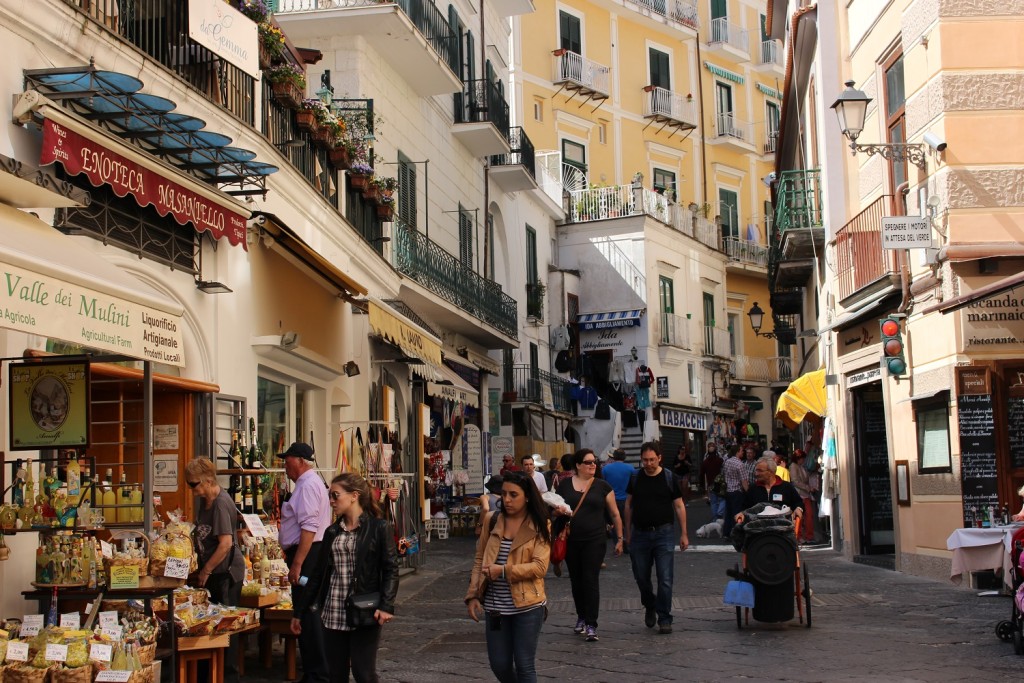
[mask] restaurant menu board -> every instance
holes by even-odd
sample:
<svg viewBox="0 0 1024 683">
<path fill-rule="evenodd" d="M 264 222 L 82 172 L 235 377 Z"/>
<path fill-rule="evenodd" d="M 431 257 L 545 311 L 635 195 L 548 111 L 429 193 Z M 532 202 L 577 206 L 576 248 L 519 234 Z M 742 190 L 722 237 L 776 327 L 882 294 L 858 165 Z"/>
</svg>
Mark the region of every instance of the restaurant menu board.
<svg viewBox="0 0 1024 683">
<path fill-rule="evenodd" d="M 961 457 L 961 481 L 963 496 L 963 515 L 965 527 L 974 526 L 988 506 L 998 508 L 999 503 L 993 404 L 987 368 L 957 368 L 958 392 L 958 416 Z"/>
<path fill-rule="evenodd" d="M 1010 465 L 1013 469 L 1024 468 L 1024 396 L 1012 396 L 1007 399 L 1007 425 Z"/>
</svg>

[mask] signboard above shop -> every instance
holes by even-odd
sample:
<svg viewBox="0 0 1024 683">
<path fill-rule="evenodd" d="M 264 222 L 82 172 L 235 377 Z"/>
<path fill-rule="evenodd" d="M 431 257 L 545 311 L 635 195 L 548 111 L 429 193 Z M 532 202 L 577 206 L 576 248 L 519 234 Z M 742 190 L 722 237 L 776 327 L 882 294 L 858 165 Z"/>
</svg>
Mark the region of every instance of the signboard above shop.
<svg viewBox="0 0 1024 683">
<path fill-rule="evenodd" d="M 188 0 L 189 37 L 225 60 L 233 64 L 254 78 L 259 79 L 260 74 L 257 24 L 223 0 Z M 188 53 L 196 49 L 192 45 L 178 46 L 172 45 L 170 49 L 186 53 L 177 55 L 179 64 L 193 64 L 199 60 L 200 55 Z"/>
</svg>

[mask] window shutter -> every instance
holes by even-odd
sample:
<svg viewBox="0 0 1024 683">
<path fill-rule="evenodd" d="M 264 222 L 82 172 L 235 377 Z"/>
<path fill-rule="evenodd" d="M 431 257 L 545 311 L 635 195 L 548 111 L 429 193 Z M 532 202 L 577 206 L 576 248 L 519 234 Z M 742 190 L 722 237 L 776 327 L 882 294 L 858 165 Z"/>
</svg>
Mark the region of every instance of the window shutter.
<svg viewBox="0 0 1024 683">
<path fill-rule="evenodd" d="M 398 170 L 399 174 L 398 203 L 399 222 L 412 229 L 416 229 L 417 223 L 417 211 L 416 170 L 415 165 L 404 160 L 400 160 Z"/>
<path fill-rule="evenodd" d="M 464 209 L 460 205 L 459 212 L 460 260 L 465 267 L 473 269 L 473 228 L 471 215 Z"/>
</svg>

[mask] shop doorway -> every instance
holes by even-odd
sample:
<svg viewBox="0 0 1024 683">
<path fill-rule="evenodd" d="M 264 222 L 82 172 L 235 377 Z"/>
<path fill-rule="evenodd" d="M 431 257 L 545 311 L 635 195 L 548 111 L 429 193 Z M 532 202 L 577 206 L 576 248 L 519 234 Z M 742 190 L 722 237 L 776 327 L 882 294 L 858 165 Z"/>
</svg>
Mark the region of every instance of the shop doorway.
<svg viewBox="0 0 1024 683">
<path fill-rule="evenodd" d="M 891 485 L 884 401 L 878 382 L 853 390 L 856 431 L 855 436 L 856 477 L 859 508 L 859 530 L 861 554 L 869 555 L 894 553 L 895 549 Z"/>
</svg>

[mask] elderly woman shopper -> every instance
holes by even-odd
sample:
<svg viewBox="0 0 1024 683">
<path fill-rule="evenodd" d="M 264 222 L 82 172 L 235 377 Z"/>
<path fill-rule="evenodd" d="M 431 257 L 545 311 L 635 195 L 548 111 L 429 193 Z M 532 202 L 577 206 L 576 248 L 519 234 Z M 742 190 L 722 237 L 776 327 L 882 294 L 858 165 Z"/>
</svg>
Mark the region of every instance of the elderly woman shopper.
<svg viewBox="0 0 1024 683">
<path fill-rule="evenodd" d="M 213 602 L 233 606 L 239 604 L 245 572 L 243 555 L 235 543 L 238 512 L 230 496 L 217 482 L 216 465 L 208 458 L 200 457 L 192 460 L 185 466 L 185 481 L 196 497 L 196 522 L 193 532 L 193 540 L 199 560 L 199 570 L 194 580 L 197 585 L 209 591 Z"/>
<path fill-rule="evenodd" d="M 350 669 L 356 683 L 377 682 L 376 663 L 382 627 L 393 619 L 398 586 L 398 569 L 396 548 L 392 526 L 382 518 L 380 508 L 365 479 L 354 473 L 342 473 L 332 480 L 329 493 L 332 510 L 337 519 L 325 532 L 320 556 L 301 599 L 295 604 L 291 630 L 297 635 L 301 634 L 301 618 L 310 609 L 321 614 L 327 658 L 332 683 L 348 682 Z"/>
<path fill-rule="evenodd" d="M 486 638 L 490 666 L 498 681 L 505 683 L 524 683 L 536 681 L 535 658 L 540 633 L 546 614 L 546 598 L 544 582 L 550 555 L 550 535 L 547 508 L 532 478 L 519 471 L 505 474 L 502 485 L 502 508 L 486 515 L 485 528 L 477 543 L 470 585 L 465 599 L 470 617 L 477 621 L 486 614 Z"/>
<path fill-rule="evenodd" d="M 598 460 L 591 449 L 580 449 L 574 456 L 575 474 L 560 483 L 556 491 L 571 508 L 556 508 L 554 513 L 565 516 L 571 515 L 567 547 L 566 564 L 569 571 L 577 618 L 574 631 L 584 635 L 588 642 L 597 641 L 598 616 L 600 597 L 599 576 L 606 550 L 606 514 L 612 521 L 616 537 L 615 554 L 620 556 L 623 545 L 622 521 L 615 500 L 613 489 L 606 481 L 594 478 Z"/>
</svg>

